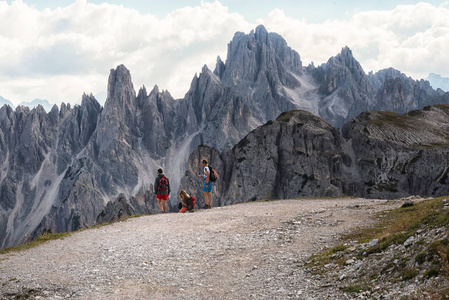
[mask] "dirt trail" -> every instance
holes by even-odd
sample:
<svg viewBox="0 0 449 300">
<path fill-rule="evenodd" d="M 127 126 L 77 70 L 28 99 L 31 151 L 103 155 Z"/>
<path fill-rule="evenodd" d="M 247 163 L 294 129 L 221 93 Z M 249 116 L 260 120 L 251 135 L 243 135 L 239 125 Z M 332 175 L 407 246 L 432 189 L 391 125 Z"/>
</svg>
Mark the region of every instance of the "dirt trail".
<svg viewBox="0 0 449 300">
<path fill-rule="evenodd" d="M 346 299 L 339 291 L 326 288 L 326 283 L 312 278 L 302 265 L 311 254 L 337 244 L 340 235 L 356 227 L 370 224 L 375 212 L 400 206 L 402 201 L 371 200 L 356 198 L 287 200 L 241 204 L 183 214 L 161 214 L 136 218 L 95 229 L 86 230 L 23 252 L 0 255 L 0 299 L 8 299 L 27 294 L 34 299 L 221 299 Z"/>
</svg>

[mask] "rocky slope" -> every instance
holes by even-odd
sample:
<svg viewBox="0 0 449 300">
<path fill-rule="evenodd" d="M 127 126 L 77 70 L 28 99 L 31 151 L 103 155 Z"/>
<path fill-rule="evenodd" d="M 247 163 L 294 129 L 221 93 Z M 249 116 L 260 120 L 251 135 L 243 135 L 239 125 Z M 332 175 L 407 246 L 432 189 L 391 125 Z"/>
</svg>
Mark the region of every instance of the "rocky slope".
<svg viewBox="0 0 449 300">
<path fill-rule="evenodd" d="M 424 196 L 440 196 L 449 194 L 448 174 L 449 140 L 449 105 L 436 105 L 402 115 L 390 112 L 368 111 L 344 125 L 342 135 L 337 129 L 318 117 L 304 111 L 292 111 L 280 115 L 276 121 L 271 121 L 251 132 L 231 150 L 220 152 L 212 148 L 201 146 L 190 155 L 189 168 L 181 182 L 181 187 L 197 195 L 201 195 L 201 179 L 194 175 L 201 171 L 198 163 L 205 157 L 221 176 L 214 192 L 214 205 L 221 205 L 265 199 L 277 199 L 301 197 L 321 197 L 345 195 L 361 196 L 371 198 L 396 198 L 416 194 Z M 201 199 L 197 204 L 201 206 Z"/>
<path fill-rule="evenodd" d="M 13 110 L 5 104 L 0 111 L 0 247 L 15 245 L 46 231 L 69 231 L 93 225 L 97 222 L 115 219 L 125 214 L 157 212 L 152 191 L 157 168 L 162 167 L 171 180 L 175 195 L 186 169 L 191 169 L 196 162 L 188 162 L 189 154 L 201 144 L 218 149 L 217 157 L 239 143 L 238 149 L 244 150 L 245 143 L 255 143 L 250 136 L 240 142 L 250 131 L 292 109 L 302 109 L 324 118 L 326 122 L 309 115 L 304 122 L 304 126 L 276 123 L 272 126 L 264 126 L 266 148 L 253 149 L 263 160 L 252 159 L 235 150 L 224 162 L 212 160 L 223 172 L 225 179 L 218 184 L 219 192 L 234 191 L 219 202 L 223 204 L 267 197 L 287 197 L 296 193 L 304 196 L 321 195 L 339 195 L 347 190 L 367 195 L 360 182 L 348 187 L 343 179 L 344 166 L 350 162 L 350 168 L 357 168 L 354 154 L 345 152 L 343 141 L 337 129 L 366 109 L 391 110 L 402 113 L 411 109 L 437 103 L 449 103 L 449 94 L 435 91 L 424 81 L 415 81 L 393 70 L 366 75 L 348 47 L 320 67 L 303 67 L 299 54 L 288 46 L 282 37 L 260 26 L 248 34 L 237 32 L 229 44 L 226 62 L 218 58 L 215 70 L 211 71 L 205 66 L 200 74 L 195 76 L 184 98 L 175 100 L 168 91 L 162 91 L 156 86 L 148 93 L 145 87 L 135 90 L 129 69 L 122 65 L 110 71 L 106 103 L 102 108 L 92 95 L 84 95 L 81 105 L 73 107 L 63 104 L 47 112 L 40 106 L 31 110 L 22 106 Z M 251 174 L 255 170 L 244 166 L 245 160 L 255 165 L 266 165 L 266 169 L 257 171 L 257 177 Z M 307 159 L 304 165 L 283 159 L 287 157 L 296 157 L 297 151 Z M 239 170 L 230 168 L 232 154 L 243 165 Z M 292 143 L 289 137 L 278 134 L 278 130 L 285 130 L 295 136 L 297 145 Z M 241 190 L 243 186 L 252 192 L 250 198 Z M 444 192 L 443 181 L 433 187 Z M 176 205 L 177 197 L 173 194 L 169 205 Z M 260 177 L 267 180 L 268 186 L 262 186 Z"/>
</svg>

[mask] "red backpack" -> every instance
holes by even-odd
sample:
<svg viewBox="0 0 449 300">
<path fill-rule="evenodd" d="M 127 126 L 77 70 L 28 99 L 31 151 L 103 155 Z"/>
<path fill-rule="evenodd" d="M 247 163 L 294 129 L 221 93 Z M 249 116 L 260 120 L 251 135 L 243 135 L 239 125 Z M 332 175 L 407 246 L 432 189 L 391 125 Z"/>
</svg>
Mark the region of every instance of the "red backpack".
<svg viewBox="0 0 449 300">
<path fill-rule="evenodd" d="M 168 178 L 164 177 L 166 176 L 161 176 L 161 179 L 160 177 L 157 189 L 158 191 L 163 192 L 167 190 L 168 189 L 169 181 L 168 183 Z"/>
</svg>

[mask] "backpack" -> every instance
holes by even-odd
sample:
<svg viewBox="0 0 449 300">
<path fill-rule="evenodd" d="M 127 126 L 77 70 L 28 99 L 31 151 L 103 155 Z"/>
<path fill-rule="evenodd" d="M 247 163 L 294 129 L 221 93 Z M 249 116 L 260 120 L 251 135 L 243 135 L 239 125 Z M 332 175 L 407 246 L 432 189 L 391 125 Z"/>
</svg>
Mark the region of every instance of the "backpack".
<svg viewBox="0 0 449 300">
<path fill-rule="evenodd" d="M 211 166 L 209 166 L 210 173 L 209 175 L 209 179 L 211 182 L 215 182 L 218 178 L 218 175 L 214 168 Z"/>
<path fill-rule="evenodd" d="M 167 190 L 168 188 L 169 183 L 167 178 L 165 176 L 161 176 L 161 178 L 159 180 L 157 189 L 158 191 L 162 191 L 162 192 Z"/>
</svg>

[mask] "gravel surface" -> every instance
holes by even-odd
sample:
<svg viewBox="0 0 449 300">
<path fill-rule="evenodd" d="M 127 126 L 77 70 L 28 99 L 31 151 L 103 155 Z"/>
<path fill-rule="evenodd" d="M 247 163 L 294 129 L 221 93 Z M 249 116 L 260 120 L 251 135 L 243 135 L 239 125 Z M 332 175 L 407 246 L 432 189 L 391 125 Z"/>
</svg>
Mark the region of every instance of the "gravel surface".
<svg viewBox="0 0 449 300">
<path fill-rule="evenodd" d="M 240 204 L 183 214 L 170 213 L 139 217 L 94 229 L 85 230 L 25 251 L 0 255 L 0 299 L 15 299 L 22 296 L 31 299 L 216 299 L 351 299 L 336 288 L 312 276 L 304 267 L 304 263 L 311 254 L 338 244 L 340 235 L 354 228 L 370 224 L 375 212 L 401 206 L 402 201 L 371 200 L 356 198 L 289 200 Z"/>
</svg>

